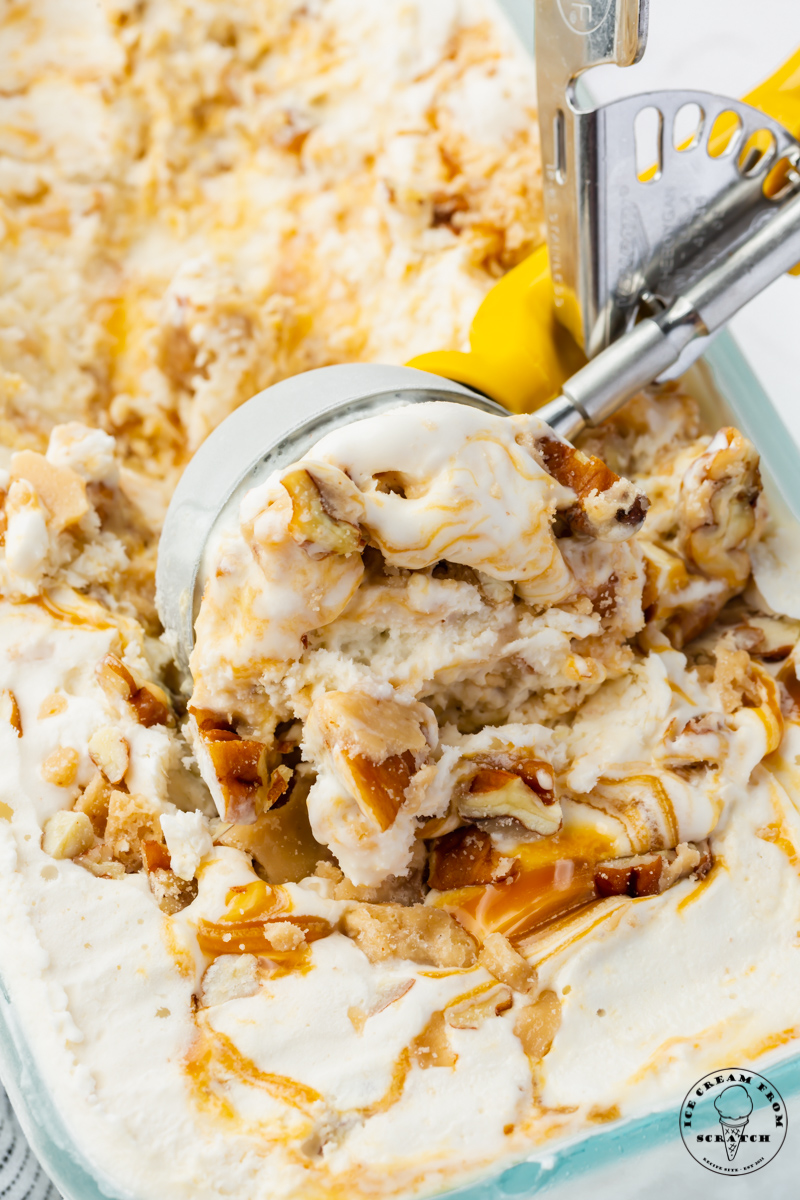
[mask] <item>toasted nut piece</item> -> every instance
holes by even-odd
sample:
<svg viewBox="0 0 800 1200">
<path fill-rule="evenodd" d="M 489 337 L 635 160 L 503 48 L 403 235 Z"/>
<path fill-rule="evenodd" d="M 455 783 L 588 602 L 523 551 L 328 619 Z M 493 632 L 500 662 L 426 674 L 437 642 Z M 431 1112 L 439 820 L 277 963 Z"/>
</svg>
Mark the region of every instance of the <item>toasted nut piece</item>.
<svg viewBox="0 0 800 1200">
<path fill-rule="evenodd" d="M 663 866 L 663 858 L 657 853 L 599 863 L 595 872 L 595 888 L 600 896 L 626 895 L 637 897 L 657 895 L 661 889 L 659 885 Z"/>
<path fill-rule="evenodd" d="M 106 848 L 101 846 L 94 846 L 73 861 L 97 877 L 119 879 L 124 878 L 126 872 L 123 865 L 109 857 Z"/>
<path fill-rule="evenodd" d="M 542 992 L 535 1002 L 521 1009 L 515 1020 L 514 1031 L 519 1039 L 526 1054 L 533 1061 L 540 1061 L 549 1051 L 561 1022 L 561 1007 L 559 999 L 555 992 L 548 990 Z"/>
<path fill-rule="evenodd" d="M 186 881 L 180 878 L 168 869 L 157 867 L 148 871 L 148 882 L 152 893 L 156 899 L 160 909 L 167 915 L 173 915 L 188 906 L 196 898 L 198 890 L 197 880 Z"/>
<path fill-rule="evenodd" d="M 220 955 L 206 970 L 202 980 L 201 1001 L 202 1007 L 208 1007 L 226 1002 L 230 1000 L 252 996 L 259 990 L 258 959 L 252 954 L 240 954 L 238 955 Z"/>
<path fill-rule="evenodd" d="M 457 803 L 460 814 L 467 819 L 476 819 L 501 816 L 513 817 L 530 830 L 545 835 L 555 833 L 561 825 L 561 807 L 554 799 L 552 770 L 548 764 L 539 764 L 532 760 L 525 766 L 528 775 L 522 778 L 522 768 L 518 773 L 492 767 L 480 768 L 472 780 L 468 792 L 458 797 Z M 549 787 L 545 787 L 536 777 L 549 781 Z M 531 788 L 530 783 L 539 784 Z M 527 770 L 529 766 L 537 769 Z"/>
<path fill-rule="evenodd" d="M 497 931 L 487 936 L 479 953 L 479 963 L 497 979 L 514 990 L 523 994 L 533 993 L 539 984 L 536 970 L 514 948 L 506 937 Z"/>
<path fill-rule="evenodd" d="M 129 766 L 129 749 L 127 741 L 114 727 L 105 726 L 95 732 L 90 739 L 88 745 L 90 758 L 110 783 L 119 783 L 123 778 Z"/>
<path fill-rule="evenodd" d="M 171 715 L 171 709 L 165 692 L 158 685 L 145 680 L 130 698 L 130 702 L 141 725 L 148 728 L 154 725 L 165 725 L 169 723 Z"/>
<path fill-rule="evenodd" d="M 388 757 L 410 751 L 417 758 L 428 753 L 429 745 L 428 728 L 436 729 L 435 719 L 430 709 L 420 702 L 404 704 L 392 699 L 377 699 L 364 692 L 330 691 L 314 703 L 311 715 L 325 746 L 329 748 L 342 747 L 352 756 L 363 755 L 375 763 L 381 763 Z"/>
<path fill-rule="evenodd" d="M 406 796 L 411 779 L 429 752 L 429 741 L 425 731 L 435 727 L 432 711 L 420 703 L 403 704 L 392 699 L 380 700 L 361 692 L 333 692 L 327 693 L 315 702 L 306 725 L 306 739 L 309 744 L 318 745 L 320 752 L 329 755 L 335 771 L 366 817 L 384 831 L 392 825 Z"/>
<path fill-rule="evenodd" d="M 481 995 L 471 997 L 448 1007 L 444 1013 L 446 1024 L 454 1028 L 463 1029 L 478 1029 L 486 1019 L 509 1010 L 513 1004 L 513 996 L 510 988 L 500 985 Z"/>
<path fill-rule="evenodd" d="M 432 1015 L 424 1029 L 412 1042 L 410 1048 L 412 1061 L 423 1070 L 438 1067 L 454 1067 L 458 1057 L 450 1046 L 447 1036 L 443 1011 L 436 1011 Z"/>
<path fill-rule="evenodd" d="M 63 712 L 67 710 L 67 701 L 64 695 L 60 693 L 54 692 L 45 697 L 40 706 L 38 714 L 38 719 L 45 719 Z"/>
<path fill-rule="evenodd" d="M 247 824 L 255 819 L 258 806 L 264 811 L 270 806 L 268 799 L 270 789 L 265 786 L 267 780 L 266 749 L 264 744 L 256 740 L 243 738 L 233 731 L 222 729 L 206 729 L 199 734 L 220 788 L 224 819 Z M 276 789 L 271 804 L 277 800 L 283 789 Z"/>
<path fill-rule="evenodd" d="M 578 503 L 564 515 L 573 531 L 606 540 L 619 540 L 631 537 L 643 524 L 649 505 L 646 495 L 636 485 L 618 476 L 598 458 L 588 455 L 553 435 L 536 438 L 535 445 L 548 472 L 562 485 L 572 488 L 578 498 Z"/>
<path fill-rule="evenodd" d="M 42 847 L 44 852 L 57 859 L 72 859 L 88 850 L 94 843 L 95 837 L 91 822 L 84 813 L 68 811 L 60 811 L 45 823 Z"/>
<path fill-rule="evenodd" d="M 20 713 L 17 701 L 13 692 L 8 689 L 0 689 L 0 720 L 6 720 L 14 729 L 18 737 L 22 737 L 23 733 Z"/>
<path fill-rule="evenodd" d="M 79 753 L 71 747 L 59 747 L 48 756 L 42 763 L 40 769 L 41 777 L 47 782 L 60 787 L 67 787 L 72 785 L 75 780 L 79 763 Z"/>
<path fill-rule="evenodd" d="M 96 772 L 89 784 L 73 805 L 73 810 L 85 813 L 91 821 L 95 832 L 98 837 L 103 837 L 105 832 L 112 787 L 100 772 Z"/>
<path fill-rule="evenodd" d="M 353 939 L 371 962 L 377 962 L 395 956 L 424 965 L 440 967 L 468 967 L 474 965 L 476 959 L 475 944 L 471 936 L 444 910 L 425 905 L 403 906 L 393 904 L 362 904 L 352 907 L 343 917 L 343 932 Z"/>
<path fill-rule="evenodd" d="M 155 841 L 147 840 L 142 842 L 141 847 L 144 868 L 149 872 L 160 870 L 171 871 L 171 857 L 166 845 Z"/>
<path fill-rule="evenodd" d="M 129 870 L 139 870 L 142 865 L 142 841 L 162 841 L 159 817 L 159 810 L 156 804 L 145 796 L 114 790 L 110 796 L 105 838 L 105 843 L 111 854 Z"/>
<path fill-rule="evenodd" d="M 701 879 L 711 869 L 712 860 L 708 841 L 698 844 L 682 843 L 675 849 L 598 863 L 595 872 L 595 888 L 600 896 L 623 895 L 638 897 L 657 895 L 692 874 Z"/>
<path fill-rule="evenodd" d="M 364 755 L 349 756 L 341 751 L 341 761 L 348 768 L 346 772 L 349 789 L 365 815 L 372 819 L 383 833 L 393 824 L 401 807 L 415 767 L 414 758 L 409 750 L 400 755 L 392 755 L 379 764 L 374 763 Z"/>
<path fill-rule="evenodd" d="M 139 723 L 146 727 L 158 724 L 167 724 L 171 716 L 170 706 L 165 692 L 157 685 L 149 681 L 138 682 L 130 671 L 117 656 L 109 654 L 102 659 L 97 669 L 98 679 L 109 698 L 125 700 L 132 707 Z"/>
<path fill-rule="evenodd" d="M 42 455 L 26 449 L 13 455 L 11 463 L 11 480 L 23 479 L 32 485 L 49 514 L 48 524 L 57 532 L 77 523 L 89 512 L 85 481 L 69 467 L 56 467 Z"/>
<path fill-rule="evenodd" d="M 281 483 L 292 499 L 292 516 L 288 528 L 290 534 L 299 545 L 307 545 L 327 553 L 336 553 L 344 556 L 364 550 L 365 541 L 358 526 L 337 518 L 327 511 L 324 497 L 316 480 L 308 470 L 297 468 L 282 476 Z"/>
<path fill-rule="evenodd" d="M 136 689 L 137 685 L 130 671 L 115 654 L 107 654 L 99 663 L 97 669 L 98 679 L 103 689 L 110 698 L 118 698 L 128 701 Z"/>
<path fill-rule="evenodd" d="M 516 871 L 516 859 L 502 856 L 494 850 L 489 834 L 473 826 L 464 826 L 438 839 L 432 847 L 429 859 L 428 880 L 431 887 L 444 891 L 462 887 L 487 884 L 507 878 Z"/>
</svg>

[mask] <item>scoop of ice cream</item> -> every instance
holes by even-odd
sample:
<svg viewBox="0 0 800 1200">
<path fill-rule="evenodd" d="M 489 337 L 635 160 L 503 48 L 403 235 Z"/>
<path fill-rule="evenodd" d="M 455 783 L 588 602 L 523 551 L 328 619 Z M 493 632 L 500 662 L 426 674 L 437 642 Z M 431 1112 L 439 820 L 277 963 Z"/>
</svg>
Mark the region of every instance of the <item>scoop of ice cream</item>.
<svg viewBox="0 0 800 1200">
<path fill-rule="evenodd" d="M 740 1120 L 749 1116 L 753 1108 L 753 1102 L 745 1087 L 741 1085 L 733 1085 L 725 1089 L 715 1100 L 714 1103 L 720 1117 L 725 1120 Z"/>
</svg>

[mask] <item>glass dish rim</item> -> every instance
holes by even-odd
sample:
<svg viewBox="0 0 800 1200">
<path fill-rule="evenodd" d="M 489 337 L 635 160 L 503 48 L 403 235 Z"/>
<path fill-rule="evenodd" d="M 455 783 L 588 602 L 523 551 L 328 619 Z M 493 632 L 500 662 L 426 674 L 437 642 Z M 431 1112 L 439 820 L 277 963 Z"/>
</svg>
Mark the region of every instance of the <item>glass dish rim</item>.
<svg viewBox="0 0 800 1200">
<path fill-rule="evenodd" d="M 94 1168 L 72 1139 L 65 1121 L 49 1093 L 0 975 L 0 1074 L 23 1131 L 41 1164 L 65 1200 L 137 1200 L 135 1195 Z M 504 1164 L 457 1188 L 436 1193 L 438 1200 L 504 1200 L 509 1196 L 535 1195 L 565 1181 L 583 1178 L 623 1155 L 631 1156 L 654 1149 L 678 1138 L 677 1098 L 672 1098 L 669 1106 L 554 1145 L 538 1148 L 523 1160 Z M 717 393 L 739 428 L 758 444 L 767 483 L 782 497 L 794 518 L 800 522 L 800 490 L 792 485 L 800 476 L 800 451 L 729 331 L 724 331 L 708 347 L 702 359 L 692 368 L 695 382 L 689 384 L 689 391 Z M 800 1053 L 770 1059 L 770 1077 L 785 1097 L 800 1094 Z"/>
</svg>

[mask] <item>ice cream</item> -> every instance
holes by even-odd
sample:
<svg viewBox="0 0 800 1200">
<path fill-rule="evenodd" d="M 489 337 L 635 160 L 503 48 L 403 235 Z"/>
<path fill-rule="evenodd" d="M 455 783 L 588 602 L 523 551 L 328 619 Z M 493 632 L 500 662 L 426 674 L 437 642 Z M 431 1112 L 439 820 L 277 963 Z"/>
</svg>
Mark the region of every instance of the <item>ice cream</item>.
<svg viewBox="0 0 800 1200">
<path fill-rule="evenodd" d="M 475 308 L 493 280 L 541 236 L 531 71 L 492 9 L 476 1 L 188 6 L 171 0 L 157 5 L 16 9 L 0 33 L 10 84 L 1 99 L 4 293 L 0 583 L 0 970 L 20 1030 L 71 1143 L 105 1188 L 146 1200 L 330 1200 L 431 1195 L 613 1122 L 670 1104 L 719 1061 L 767 1062 L 796 1043 L 800 724 L 799 623 L 769 609 L 749 574 L 766 522 L 755 451 L 735 430 L 703 430 L 691 398 L 673 387 L 640 397 L 575 452 L 532 417 L 501 418 L 450 405 L 415 406 L 336 431 L 247 497 L 211 553 L 188 694 L 155 623 L 151 576 L 163 506 L 185 457 L 228 411 L 260 387 L 301 368 L 354 358 L 400 361 L 423 349 L 462 346 Z"/>
</svg>

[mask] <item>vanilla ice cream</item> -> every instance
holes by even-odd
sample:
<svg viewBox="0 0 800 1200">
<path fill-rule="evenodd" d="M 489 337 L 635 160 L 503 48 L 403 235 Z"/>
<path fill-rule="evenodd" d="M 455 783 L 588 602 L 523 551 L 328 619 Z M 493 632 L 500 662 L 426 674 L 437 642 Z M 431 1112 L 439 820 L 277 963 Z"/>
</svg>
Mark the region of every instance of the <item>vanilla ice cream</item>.
<svg viewBox="0 0 800 1200">
<path fill-rule="evenodd" d="M 674 385 L 640 396 L 575 450 L 532 415 L 505 417 L 444 401 L 398 408 L 339 428 L 247 494 L 208 548 L 190 680 L 182 679 L 154 616 L 153 567 L 163 511 L 181 466 L 222 418 L 256 390 L 306 367 L 465 347 L 470 320 L 493 280 L 542 240 L 532 70 L 488 0 L 293 3 L 52 5 L 40 0 L 0 21 L 8 83 L 0 100 L 3 296 L 0 300 L 0 862 L 0 971 L 21 1032 L 76 1150 L 106 1189 L 144 1200 L 350 1200 L 434 1195 L 612 1122 L 674 1104 L 697 1078 L 723 1062 L 768 1063 L 796 1044 L 800 829 L 800 624 L 766 605 L 757 573 L 769 524 L 754 448 L 734 429 L 703 429 L 692 399 Z"/>
</svg>

